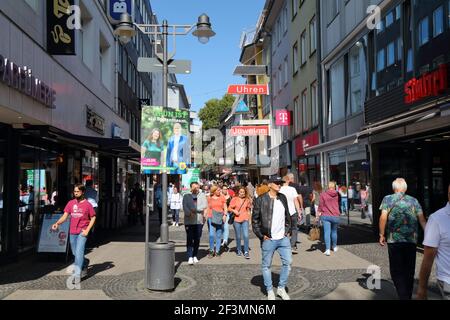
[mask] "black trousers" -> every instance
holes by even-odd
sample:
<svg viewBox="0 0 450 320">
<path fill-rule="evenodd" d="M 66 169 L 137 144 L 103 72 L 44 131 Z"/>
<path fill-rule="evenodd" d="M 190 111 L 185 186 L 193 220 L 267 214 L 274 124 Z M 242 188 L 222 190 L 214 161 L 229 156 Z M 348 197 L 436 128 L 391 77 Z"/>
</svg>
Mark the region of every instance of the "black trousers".
<svg viewBox="0 0 450 320">
<path fill-rule="evenodd" d="M 395 243 L 393 244 L 388 244 L 388 248 L 390 268 L 390 274 L 396 288 L 398 296 L 400 300 L 411 300 L 413 291 L 416 260 L 416 244 L 410 243 Z"/>
</svg>

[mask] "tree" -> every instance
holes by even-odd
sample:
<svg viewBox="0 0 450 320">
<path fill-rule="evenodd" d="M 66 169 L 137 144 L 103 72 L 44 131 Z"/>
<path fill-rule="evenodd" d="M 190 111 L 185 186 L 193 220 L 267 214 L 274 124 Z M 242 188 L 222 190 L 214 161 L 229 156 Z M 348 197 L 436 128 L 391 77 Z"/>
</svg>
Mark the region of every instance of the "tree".
<svg viewBox="0 0 450 320">
<path fill-rule="evenodd" d="M 202 122 L 202 126 L 203 130 L 206 130 L 214 128 L 218 128 L 220 123 L 220 117 L 226 112 L 230 110 L 235 100 L 234 96 L 226 94 L 220 99 L 211 99 L 206 102 L 204 107 L 200 110 L 199 114 L 199 118 Z"/>
</svg>

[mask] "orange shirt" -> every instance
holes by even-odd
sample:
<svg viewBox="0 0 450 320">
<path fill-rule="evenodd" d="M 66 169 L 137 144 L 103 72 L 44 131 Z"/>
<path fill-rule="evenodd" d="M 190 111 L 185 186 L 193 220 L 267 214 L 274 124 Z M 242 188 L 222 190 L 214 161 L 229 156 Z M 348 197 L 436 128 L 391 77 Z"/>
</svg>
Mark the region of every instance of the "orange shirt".
<svg viewBox="0 0 450 320">
<path fill-rule="evenodd" d="M 225 197 L 221 196 L 217 198 L 213 198 L 211 195 L 208 199 L 208 218 L 212 218 L 212 210 L 218 211 L 223 213 L 224 211 L 224 204 L 226 204 L 226 200 Z"/>
<path fill-rule="evenodd" d="M 230 205 L 230 209 L 237 210 L 239 210 L 239 215 L 235 215 L 235 221 L 241 223 L 250 219 L 250 214 L 251 202 L 252 201 L 247 198 L 246 197 L 243 201 L 242 199 L 238 197 L 234 197 L 231 201 Z M 245 201 L 244 203 L 242 202 Z"/>
</svg>

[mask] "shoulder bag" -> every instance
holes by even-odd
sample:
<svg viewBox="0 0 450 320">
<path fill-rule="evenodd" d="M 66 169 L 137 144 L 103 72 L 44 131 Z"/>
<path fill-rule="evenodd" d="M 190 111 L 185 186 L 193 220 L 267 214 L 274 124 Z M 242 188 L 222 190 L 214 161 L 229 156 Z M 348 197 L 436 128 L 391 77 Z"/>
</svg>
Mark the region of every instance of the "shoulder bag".
<svg viewBox="0 0 450 320">
<path fill-rule="evenodd" d="M 232 212 L 230 215 L 230 217 L 228 222 L 231 226 L 234 222 L 235 218 L 235 213 Z M 244 201 L 238 211 L 239 213 L 240 211 L 245 203 L 246 203 L 247 199 L 245 200 Z"/>
</svg>

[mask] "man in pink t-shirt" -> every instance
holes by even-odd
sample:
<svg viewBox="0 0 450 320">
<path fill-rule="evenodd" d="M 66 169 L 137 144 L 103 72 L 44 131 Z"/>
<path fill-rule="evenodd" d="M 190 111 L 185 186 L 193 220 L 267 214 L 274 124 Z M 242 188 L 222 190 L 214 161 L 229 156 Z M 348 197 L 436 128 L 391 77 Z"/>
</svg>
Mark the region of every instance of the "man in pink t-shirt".
<svg viewBox="0 0 450 320">
<path fill-rule="evenodd" d="M 89 261 L 84 257 L 85 251 L 85 247 L 88 235 L 94 224 L 96 219 L 96 215 L 93 207 L 89 201 L 84 198 L 86 187 L 82 184 L 76 184 L 74 188 L 74 195 L 75 199 L 69 201 L 64 210 L 64 214 L 52 227 L 53 230 L 57 230 L 59 226 L 66 221 L 69 216 L 71 217 L 70 224 L 70 243 L 72 252 L 75 258 L 75 264 L 74 262 L 75 269 L 74 273 L 75 277 L 81 277 L 83 272 L 83 277 L 86 273 L 87 268 Z"/>
</svg>

